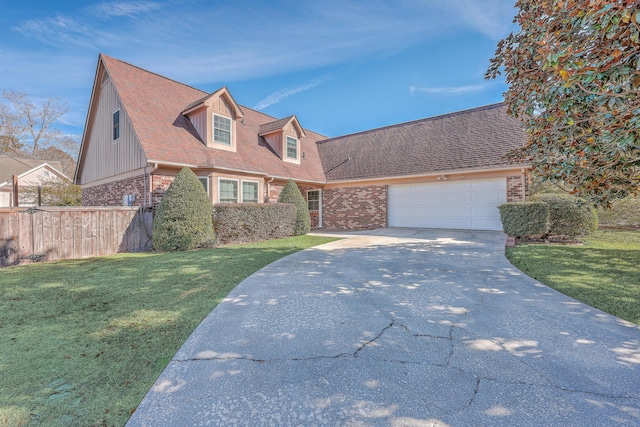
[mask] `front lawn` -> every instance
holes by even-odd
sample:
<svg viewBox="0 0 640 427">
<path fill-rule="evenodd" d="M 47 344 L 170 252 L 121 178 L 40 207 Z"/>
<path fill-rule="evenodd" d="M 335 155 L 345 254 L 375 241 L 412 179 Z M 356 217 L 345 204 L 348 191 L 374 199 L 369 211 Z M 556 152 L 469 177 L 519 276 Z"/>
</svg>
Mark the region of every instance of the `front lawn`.
<svg viewBox="0 0 640 427">
<path fill-rule="evenodd" d="M 122 426 L 174 354 L 203 318 L 242 280 L 259 269 L 282 257 L 305 248 L 336 240 L 328 237 L 302 236 L 258 243 L 187 252 L 123 254 L 98 258 L 32 265 L 0 270 L 0 425 L 21 426 Z"/>
<path fill-rule="evenodd" d="M 584 239 L 584 246 L 540 245 L 524 245 L 507 249 L 507 256 L 514 265 L 526 274 L 555 289 L 580 301 L 621 318 L 640 325 L 640 232 L 628 231 L 605 231 L 599 230 L 591 237 Z"/>
</svg>

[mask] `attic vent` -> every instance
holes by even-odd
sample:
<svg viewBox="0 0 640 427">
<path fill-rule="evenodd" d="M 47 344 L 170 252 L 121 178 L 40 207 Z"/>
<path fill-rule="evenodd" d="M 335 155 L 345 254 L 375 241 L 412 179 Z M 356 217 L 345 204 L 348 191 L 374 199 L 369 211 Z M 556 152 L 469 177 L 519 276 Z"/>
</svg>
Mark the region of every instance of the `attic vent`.
<svg viewBox="0 0 640 427">
<path fill-rule="evenodd" d="M 104 71 L 103 74 L 101 85 L 103 85 L 108 82 L 109 78 L 108 72 Z"/>
</svg>

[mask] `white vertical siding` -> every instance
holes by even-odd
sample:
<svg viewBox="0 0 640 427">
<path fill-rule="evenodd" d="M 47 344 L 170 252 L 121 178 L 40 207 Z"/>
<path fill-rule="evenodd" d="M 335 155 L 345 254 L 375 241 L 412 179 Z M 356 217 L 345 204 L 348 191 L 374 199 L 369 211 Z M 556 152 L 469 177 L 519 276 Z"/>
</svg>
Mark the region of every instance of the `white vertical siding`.
<svg viewBox="0 0 640 427">
<path fill-rule="evenodd" d="M 92 121 L 87 128 L 88 136 L 85 141 L 86 145 L 82 169 L 79 173 L 79 184 L 85 184 L 140 168 L 146 165 L 146 158 L 132 127 L 128 115 L 122 107 L 121 102 L 111 79 L 105 79 L 101 87 L 97 91 Z M 112 114 L 120 108 L 120 138 L 115 142 L 112 138 Z"/>
</svg>

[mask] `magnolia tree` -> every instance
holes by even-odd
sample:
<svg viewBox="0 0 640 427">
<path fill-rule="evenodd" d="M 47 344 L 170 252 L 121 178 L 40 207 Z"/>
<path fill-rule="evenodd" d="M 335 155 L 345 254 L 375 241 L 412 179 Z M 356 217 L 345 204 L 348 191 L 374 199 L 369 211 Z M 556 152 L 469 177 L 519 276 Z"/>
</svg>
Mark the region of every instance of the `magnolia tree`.
<svg viewBox="0 0 640 427">
<path fill-rule="evenodd" d="M 531 137 L 524 147 L 510 153 L 508 157 L 514 160 L 531 162 L 536 173 L 548 180 L 561 182 L 575 194 L 599 205 L 608 206 L 612 200 L 640 192 L 640 102 L 638 96 L 640 88 L 640 6 L 637 0 L 549 0 L 518 0 L 515 5 L 519 10 L 514 20 L 521 29 L 500 41 L 487 73 L 487 78 L 494 78 L 503 72 L 509 87 L 504 97 L 510 114 L 520 119 Z"/>
</svg>

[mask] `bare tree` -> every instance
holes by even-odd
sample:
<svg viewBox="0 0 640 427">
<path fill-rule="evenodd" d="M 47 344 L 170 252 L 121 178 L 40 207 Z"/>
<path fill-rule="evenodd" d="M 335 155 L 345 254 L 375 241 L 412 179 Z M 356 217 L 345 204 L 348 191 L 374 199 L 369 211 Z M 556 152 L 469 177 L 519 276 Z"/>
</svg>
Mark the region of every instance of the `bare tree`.
<svg viewBox="0 0 640 427">
<path fill-rule="evenodd" d="M 67 106 L 58 98 L 52 96 L 41 98 L 40 102 L 34 103 L 25 92 L 11 91 L 3 91 L 0 107 L 0 145 L 3 151 L 14 151 L 23 150 L 27 155 L 34 156 L 40 150 L 63 142 L 64 136 L 60 130 L 53 127 L 54 122 L 68 111 Z"/>
</svg>

